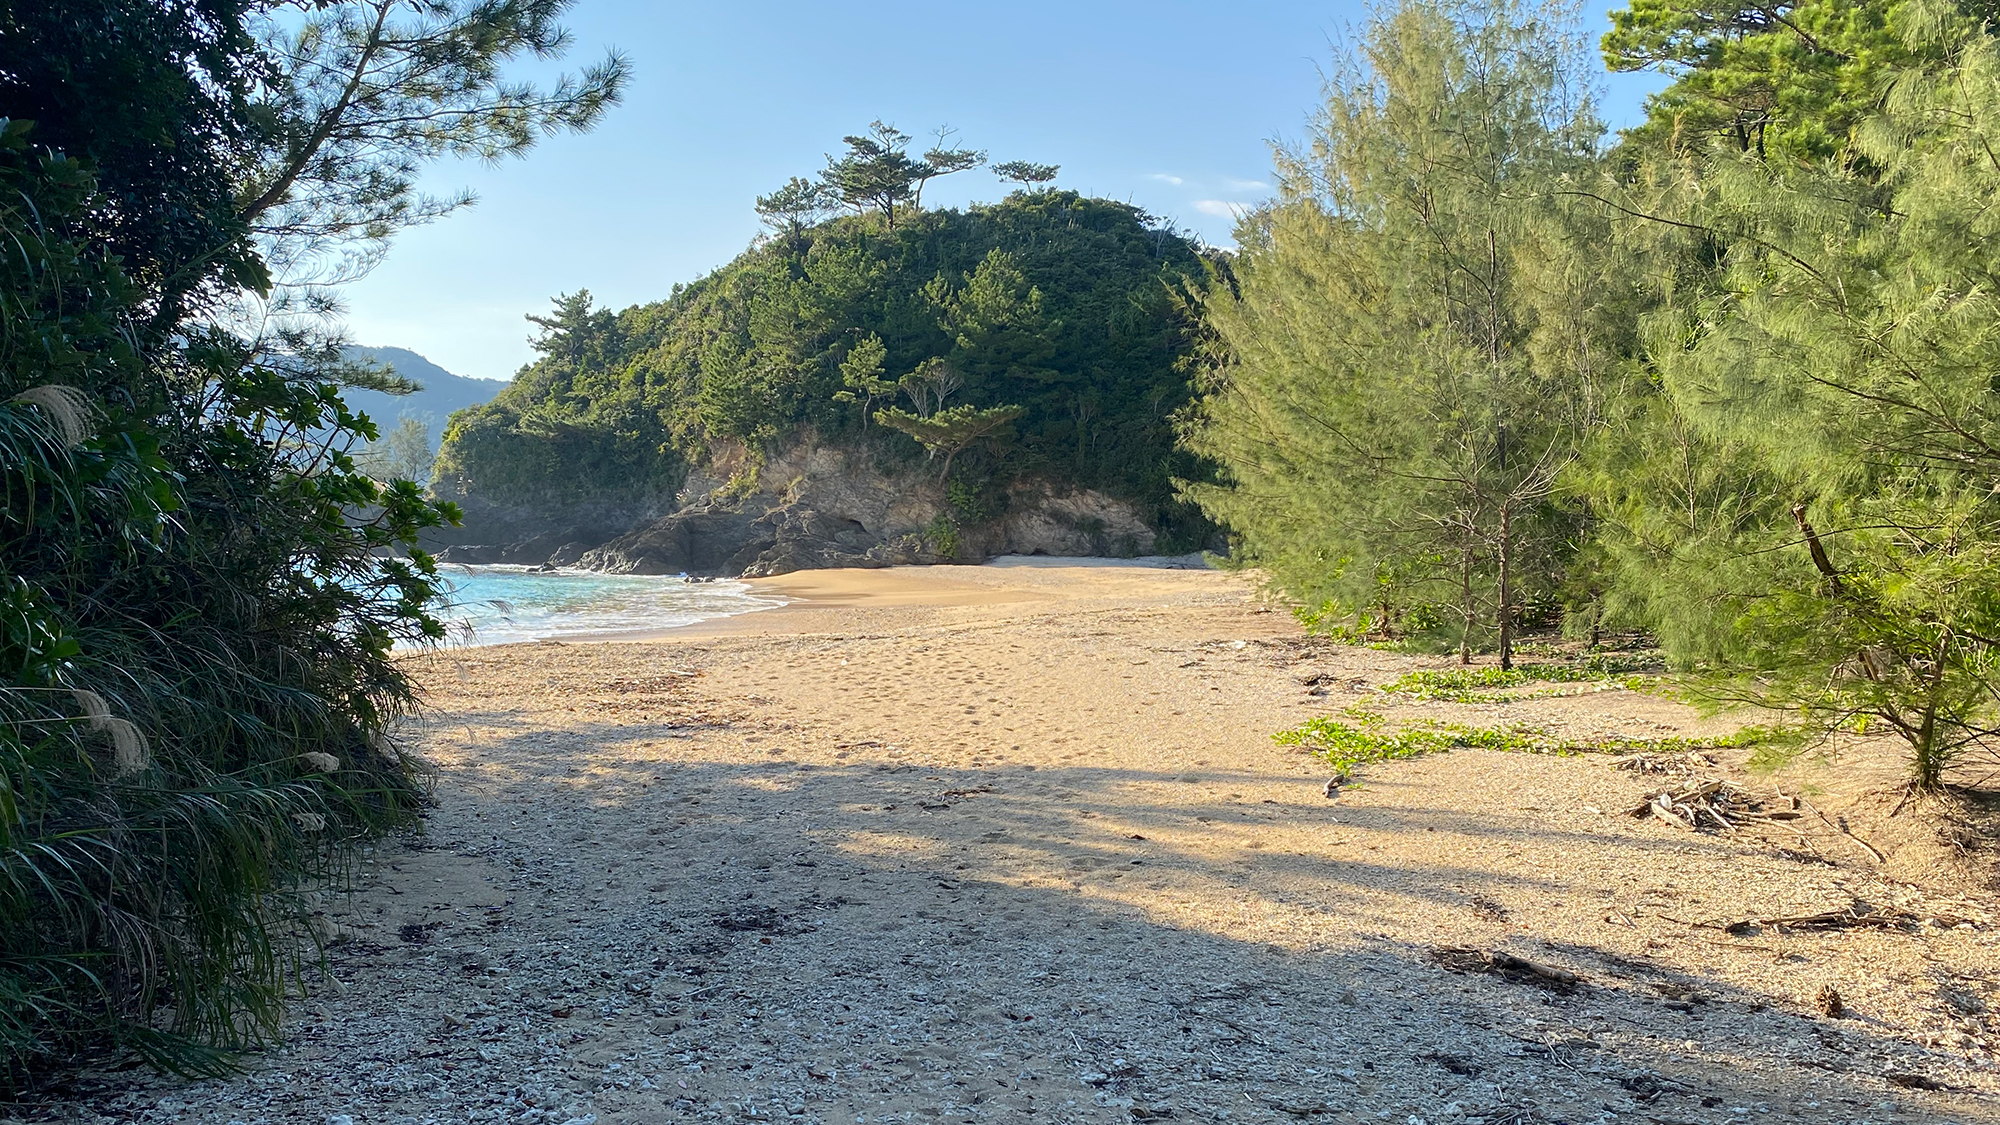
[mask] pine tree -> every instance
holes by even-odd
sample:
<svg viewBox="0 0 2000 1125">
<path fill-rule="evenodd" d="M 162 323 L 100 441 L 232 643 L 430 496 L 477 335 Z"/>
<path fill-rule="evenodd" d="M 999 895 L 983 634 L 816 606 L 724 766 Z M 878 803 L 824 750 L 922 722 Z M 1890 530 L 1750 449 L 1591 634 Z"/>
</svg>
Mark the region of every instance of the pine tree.
<svg viewBox="0 0 2000 1125">
<path fill-rule="evenodd" d="M 396 425 L 355 455 L 357 465 L 377 481 L 407 480 L 421 486 L 429 485 L 435 452 L 431 444 L 429 427 L 423 419 L 407 414 L 400 417 Z"/>
<path fill-rule="evenodd" d="M 940 482 L 948 479 L 954 458 L 977 441 L 994 439 L 1025 412 L 1022 407 L 1010 405 L 982 408 L 963 404 L 920 415 L 893 408 L 876 412 L 875 419 L 878 423 L 909 435 L 920 444 L 933 459 L 942 452 L 944 463 L 940 473 Z"/>
<path fill-rule="evenodd" d="M 825 218 L 834 209 L 835 197 L 826 185 L 795 176 L 772 194 L 756 197 L 755 209 L 764 223 L 796 245 L 806 230 Z"/>
<path fill-rule="evenodd" d="M 1508 665 L 1522 596 L 1549 592 L 1558 580 L 1571 512 L 1555 501 L 1558 481 L 1576 453 L 1612 361 L 1599 275 L 1575 226 L 1590 221 L 1550 192 L 1589 167 L 1601 129 L 1580 90 L 1578 46 L 1546 12 L 1411 1 L 1377 15 L 1332 81 L 1309 146 L 1281 156 L 1278 202 L 1246 218 L 1238 234 L 1244 251 L 1205 302 L 1220 364 L 1189 433 L 1191 446 L 1221 464 L 1225 483 L 1186 489 L 1294 598 L 1354 626 L 1455 638 L 1462 659 L 1491 639 Z"/>
<path fill-rule="evenodd" d="M 834 399 L 841 402 L 861 402 L 864 430 L 873 411 L 873 404 L 876 399 L 896 394 L 898 383 L 883 378 L 886 349 L 878 335 L 869 332 L 854 345 L 839 366 L 846 389 L 835 394 Z"/>
<path fill-rule="evenodd" d="M 1947 65 L 1901 75 L 1881 114 L 1857 131 L 1855 166 L 1802 169 L 1724 153 L 1694 162 L 1672 221 L 1729 248 L 1718 290 L 1675 301 L 1647 324 L 1648 354 L 1658 373 L 1659 398 L 1633 413 L 1616 442 L 1632 452 L 1599 482 L 1615 548 L 1629 556 L 1619 571 L 1623 597 L 1641 607 L 1677 660 L 1708 671 L 1719 696 L 1790 710 L 1812 731 L 1891 730 L 1909 746 L 1913 786 L 1935 790 L 1968 755 L 1990 754 L 2000 715 L 2000 504 L 1991 485 L 2000 469 L 2000 410 L 1992 374 L 2000 368 L 2000 278 L 1987 248 L 2000 233 L 1993 206 L 2000 201 L 2000 59 L 1991 40 L 1942 10 L 1912 24 L 1939 37 L 1911 45 Z"/>
<path fill-rule="evenodd" d="M 1029 190 L 1040 190 L 1055 180 L 1060 172 L 1060 165 L 1017 160 L 992 165 L 991 171 L 1002 180 L 1019 184 Z"/>
</svg>

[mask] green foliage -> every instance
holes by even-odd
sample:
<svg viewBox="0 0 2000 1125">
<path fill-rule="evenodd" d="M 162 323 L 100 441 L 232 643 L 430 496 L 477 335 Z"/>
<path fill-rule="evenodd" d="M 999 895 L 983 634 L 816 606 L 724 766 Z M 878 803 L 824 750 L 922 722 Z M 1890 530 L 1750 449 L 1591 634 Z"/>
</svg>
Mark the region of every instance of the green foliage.
<svg viewBox="0 0 2000 1125">
<path fill-rule="evenodd" d="M 912 137 L 877 119 L 865 134 L 844 137 L 848 150 L 840 159 L 829 158 L 823 177 L 823 191 L 857 211 L 878 210 L 889 229 L 895 229 L 899 208 L 920 209 L 923 187 L 933 178 L 971 169 L 985 162 L 985 153 L 948 147 L 951 130 L 939 129 L 936 144 L 919 159 L 907 154 Z"/>
<path fill-rule="evenodd" d="M 1026 161 L 1009 161 L 991 166 L 993 173 L 1001 179 L 1019 184 L 1032 189 L 1038 189 L 1052 182 L 1060 173 L 1060 166 Z"/>
<path fill-rule="evenodd" d="M 1222 480 L 1186 490 L 1233 532 L 1317 631 L 1424 646 L 1455 628 L 1462 653 L 1490 636 L 1502 651 L 1501 670 L 1416 676 L 1394 689 L 1427 698 L 1486 700 L 1567 671 L 1508 667 L 1508 625 L 1524 607 L 1568 607 L 1576 635 L 1613 621 L 1655 630 L 1684 687 L 1713 703 L 1761 704 L 1795 716 L 1796 733 L 1770 756 L 1855 728 L 1895 733 L 1908 744 L 1914 787 L 1943 787 L 1976 757 L 1989 770 L 2000 734 L 2000 407 L 2000 309 L 1989 247 L 1999 238 L 2000 64 L 1986 6 L 1915 0 L 1880 6 L 1830 0 L 1727 10 L 1648 0 L 1618 14 L 1604 48 L 1618 66 L 1664 66 L 1679 78 L 1616 153 L 1598 154 L 1589 111 L 1562 98 L 1574 78 L 1561 34 L 1536 12 L 1413 1 L 1380 13 L 1334 80 L 1310 148 L 1280 155 L 1280 199 L 1241 224 L 1242 253 L 1204 295 L 1214 371 L 1187 431 L 1190 446 L 1221 464 Z M 1378 736 L 1328 727 L 1318 736 L 1344 754 L 1426 752 L 1457 736 L 1448 730 Z"/>
<path fill-rule="evenodd" d="M 840 369 L 846 389 L 833 395 L 835 402 L 858 402 L 863 406 L 864 429 L 873 412 L 873 404 L 876 399 L 895 395 L 900 384 L 883 378 L 886 349 L 879 338 L 870 332 L 859 340 L 840 363 Z"/>
<path fill-rule="evenodd" d="M 965 482 L 960 480 L 948 480 L 946 488 L 947 501 L 957 516 L 966 522 L 975 524 L 985 521 L 993 514 L 986 498 Z"/>
<path fill-rule="evenodd" d="M 1992 754 L 2000 630 L 2000 510 L 1991 487 L 2000 441 L 1992 372 L 2000 365 L 2000 315 L 1988 245 L 2000 177 L 1991 160 L 2000 78 L 1992 40 L 1943 18 L 1924 23 L 1938 39 L 1912 41 L 1911 51 L 1945 61 L 1901 78 L 1880 113 L 1855 131 L 1855 165 L 1804 169 L 1709 157 L 1674 202 L 1681 222 L 1706 228 L 1728 251 L 1713 293 L 1696 292 L 1653 317 L 1646 328 L 1661 395 L 1630 413 L 1621 442 L 1642 456 L 1620 458 L 1599 475 L 1606 508 L 1621 514 L 1610 543 L 1622 557 L 1621 593 L 1657 624 L 1663 642 L 1679 662 L 1707 670 L 1715 694 L 1790 710 L 1821 731 L 1849 728 L 1864 715 L 1907 741 L 1916 786 L 1936 788 L 1966 754 Z"/>
<path fill-rule="evenodd" d="M 387 434 L 355 454 L 356 465 L 377 481 L 408 480 L 422 487 L 429 483 L 435 453 L 431 446 L 428 427 L 422 419 L 405 415 Z"/>
<path fill-rule="evenodd" d="M 1492 643 L 1507 664 L 1520 607 L 1559 589 L 1582 514 L 1558 489 L 1614 379 L 1621 335 L 1620 260 L 1599 253 L 1610 223 L 1569 201 L 1563 189 L 1591 170 L 1601 129 L 1581 89 L 1577 49 L 1542 12 L 1415 1 L 1381 11 L 1333 78 L 1309 147 L 1280 155 L 1280 200 L 1241 223 L 1242 253 L 1201 298 L 1214 346 L 1212 382 L 1189 422 L 1187 445 L 1221 465 L 1220 483 L 1190 483 L 1185 492 L 1234 533 L 1243 552 L 1327 627 L 1456 643 L 1462 656 Z"/>
<path fill-rule="evenodd" d="M 512 79 L 503 64 L 518 57 L 551 60 L 565 52 L 571 37 L 561 18 L 576 0 L 435 0 L 413 5 L 391 0 L 349 0 L 309 5 L 302 20 L 265 15 L 254 24 L 271 69 L 264 74 L 254 115 L 263 135 L 258 161 L 240 171 L 240 215 L 256 227 L 280 268 L 310 269 L 362 239 L 365 255 L 378 255 L 392 232 L 441 217 L 473 201 L 468 193 L 433 198 L 416 191 L 418 170 L 439 157 L 491 160 L 526 154 L 543 135 L 587 130 L 620 96 L 629 68 L 615 53 L 573 75 L 560 75 L 544 87 Z"/>
<path fill-rule="evenodd" d="M 582 498 L 627 498 L 636 501 L 677 490 L 686 470 L 643 387 L 626 382 L 627 350 L 653 339 L 645 318 L 595 309 L 588 290 L 556 298 L 551 314 L 528 316 L 541 331 L 532 343 L 543 359 L 526 369 L 491 402 L 455 413 L 446 427 L 435 467 L 447 494 L 472 492 L 500 501 L 558 504 Z"/>
<path fill-rule="evenodd" d="M 1469 749 L 1570 756 L 1579 754 L 1680 753 L 1699 749 L 1758 745 L 1774 735 L 1761 728 L 1750 728 L 1733 735 L 1710 738 L 1682 738 L 1636 739 L 1619 737 L 1591 740 L 1573 740 L 1535 727 L 1518 725 L 1499 728 L 1480 728 L 1451 723 L 1391 728 L 1377 717 L 1367 716 L 1351 723 L 1327 717 L 1314 718 L 1298 727 L 1276 732 L 1272 737 L 1278 744 L 1299 746 L 1327 758 L 1341 775 L 1359 765 Z"/>
<path fill-rule="evenodd" d="M 1628 135 L 1628 144 L 1637 150 L 1704 152 L 1712 147 L 1804 164 L 1835 157 L 1852 158 L 1856 129 L 1875 114 L 1895 77 L 1936 60 L 1940 24 L 1959 35 L 2000 13 L 1993 0 L 1965 0 L 1955 8 L 1929 0 L 1789 0 L 1783 3 L 1700 4 L 1694 0 L 1634 0 L 1629 7 L 1611 12 L 1612 28 L 1602 43 L 1606 63 L 1615 71 L 1657 70 L 1674 77 L 1673 85 L 1649 98 L 1647 121 Z"/>
<path fill-rule="evenodd" d="M 940 482 L 949 476 L 953 459 L 977 440 L 995 440 L 1002 435 L 1007 427 L 1025 412 L 1020 406 L 1000 406 L 981 409 L 966 404 L 937 411 L 927 416 L 913 414 L 897 409 L 878 411 L 874 419 L 884 426 L 909 435 L 934 458 L 940 453 L 944 454 L 944 463 L 940 473 Z"/>
<path fill-rule="evenodd" d="M 960 531 L 959 526 L 949 513 L 940 513 L 924 531 L 924 537 L 931 549 L 938 555 L 948 559 L 957 557 L 961 546 Z"/>
<path fill-rule="evenodd" d="M 350 834 L 404 821 L 418 796 L 400 758 L 378 747 L 384 726 L 412 704 L 411 689 L 387 657 L 395 641 L 443 635 L 425 609 L 439 589 L 428 559 L 375 560 L 451 514 L 426 503 L 408 482 L 380 488 L 338 452 L 338 435 L 372 436 L 372 425 L 348 413 L 329 386 L 288 382 L 211 330 L 169 357 L 147 357 L 129 331 L 143 296 L 112 259 L 65 226 L 104 202 L 77 164 L 30 148 L 21 122 L 0 137 L 0 201 L 12 247 L 0 276 L 6 328 L 0 356 L 0 550 L 8 575 L 0 616 L 0 1000 L 0 1084 L 16 1083 L 33 1064 L 108 1038 L 162 1066 L 211 1070 L 220 1057 L 209 1048 L 254 1042 L 271 1033 L 296 970 L 284 896 L 306 877 L 332 873 Z M 160 397 L 160 368 L 171 363 L 175 383 L 206 388 L 196 403 Z"/>
<path fill-rule="evenodd" d="M 1520 695 L 1501 695 L 1495 689 L 1512 689 L 1535 683 L 1618 683 L 1631 672 L 1655 663 L 1650 658 L 1636 657 L 1594 656 L 1580 663 L 1524 663 L 1509 669 L 1491 667 L 1445 670 L 1421 670 L 1405 674 L 1381 689 L 1386 692 L 1406 695 L 1419 700 L 1455 702 L 1504 702 L 1527 698 Z"/>
<path fill-rule="evenodd" d="M 0 0 L 0 109 L 13 121 L 33 121 L 37 145 L 92 166 L 105 196 L 119 205 L 79 221 L 80 234 L 122 261 L 124 274 L 152 297 L 154 308 L 133 330 L 145 344 L 166 337 L 186 315 L 209 306 L 221 290 L 267 285 L 270 273 L 243 232 L 233 168 L 261 146 L 250 108 L 257 77 L 265 68 L 248 22 L 253 0 L 211 0 L 167 5 L 120 0 L 47 3 L 40 0 Z M 178 268 L 199 260 L 203 268 Z"/>
<path fill-rule="evenodd" d="M 766 225 L 776 232 L 794 239 L 801 237 L 808 228 L 823 220 L 834 209 L 836 197 L 826 185 L 798 177 L 793 177 L 776 192 L 756 198 L 755 209 Z"/>
<path fill-rule="evenodd" d="M 1127 205 L 1047 189 L 968 209 L 925 211 L 888 228 L 879 214 L 848 215 L 754 247 L 715 274 L 678 289 L 668 301 L 616 311 L 557 310 L 544 354 L 489 405 L 453 416 L 440 454 L 440 475 L 496 499 L 532 499 L 565 491 L 616 496 L 633 489 L 670 490 L 719 443 L 763 447 L 813 432 L 830 439 L 874 442 L 886 460 L 914 458 L 919 446 L 871 425 L 888 400 L 902 395 L 906 413 L 925 415 L 956 406 L 1021 408 L 1003 459 L 977 447 L 957 454 L 952 471 L 1001 482 L 1026 477 L 1098 488 L 1148 506 L 1161 528 L 1200 541 L 1202 522 L 1172 498 L 1172 478 L 1200 476 L 1199 462 L 1175 449 L 1171 416 L 1189 399 L 1188 377 L 1177 368 L 1191 348 L 1191 329 L 1175 293 L 1208 268 L 1195 246 Z"/>
<path fill-rule="evenodd" d="M 412 192 L 416 167 L 431 155 L 517 152 L 543 127 L 586 125 L 615 91 L 615 76 L 543 94 L 503 78 L 509 56 L 559 48 L 558 3 L 431 5 L 402 22 L 396 4 L 316 3 L 301 25 L 252 27 L 259 5 L 92 0 L 82 4 L 0 4 L 0 81 L 9 107 L 35 116 L 0 121 L 0 727 L 0 1093 L 85 1052 L 120 1048 L 163 1068 L 210 1074 L 230 1064 L 228 1052 L 270 1039 L 309 945 L 300 895 L 340 876 L 357 839 L 414 820 L 422 781 L 388 733 L 416 699 L 392 646 L 440 639 L 438 576 L 415 536 L 458 515 L 405 480 L 372 481 L 347 451 L 381 435 L 339 397 L 343 383 L 399 390 L 398 382 L 342 361 L 338 340 L 313 318 L 332 306 L 317 285 L 367 263 L 396 228 L 437 213 Z"/>
</svg>

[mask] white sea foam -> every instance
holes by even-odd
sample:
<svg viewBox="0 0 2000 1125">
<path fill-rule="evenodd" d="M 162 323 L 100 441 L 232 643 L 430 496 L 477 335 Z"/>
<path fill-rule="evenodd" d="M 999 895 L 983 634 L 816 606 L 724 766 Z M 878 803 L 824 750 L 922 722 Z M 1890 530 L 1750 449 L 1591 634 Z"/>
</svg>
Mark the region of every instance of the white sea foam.
<svg viewBox="0 0 2000 1125">
<path fill-rule="evenodd" d="M 449 623 L 453 645 L 488 645 L 576 636 L 642 633 L 781 606 L 785 599 L 753 593 L 747 584 L 725 580 L 691 583 L 674 576 L 609 575 L 583 571 L 532 572 L 523 567 L 446 565 L 439 568 L 452 588 L 442 617 Z"/>
</svg>

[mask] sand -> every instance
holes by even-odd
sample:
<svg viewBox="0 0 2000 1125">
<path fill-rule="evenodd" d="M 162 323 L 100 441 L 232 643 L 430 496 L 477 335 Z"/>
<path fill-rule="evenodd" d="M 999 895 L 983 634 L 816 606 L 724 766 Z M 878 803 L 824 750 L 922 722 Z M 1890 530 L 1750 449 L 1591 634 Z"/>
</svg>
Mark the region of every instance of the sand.
<svg viewBox="0 0 2000 1125">
<path fill-rule="evenodd" d="M 1271 733 L 1356 702 L 1420 717 L 1646 737 L 1720 729 L 1674 702 L 1623 690 L 1496 704 L 1386 704 L 1376 686 L 1433 660 L 1312 641 L 1238 574 L 1145 568 L 973 567 L 803 573 L 757 584 L 794 603 L 640 642 L 515 645 L 416 658 L 436 712 L 409 736 L 436 767 L 437 806 L 422 839 L 378 848 L 355 895 L 327 907 L 331 983 L 299 1010 L 286 1045 L 237 1079 L 188 1085 L 109 1075 L 46 1112 L 67 1119 L 332 1123 L 467 1121 L 1135 1122 L 1964 1122 L 2000 1120 L 2000 906 L 1946 865 L 1914 814 L 1869 820 L 1868 769 L 1780 777 L 1885 850 L 1885 866 L 1829 825 L 1800 840 L 1697 835 L 1624 814 L 1650 783 L 1610 759 L 1470 751 L 1367 767 L 1329 799 L 1325 760 L 1273 743 Z M 1725 924 L 1855 905 L 1907 910 L 1908 924 L 1874 931 L 1723 930 Z M 1573 985 L 1479 971 L 1493 950 L 1576 975 Z M 1825 986 L 1844 1000 L 1840 1019 L 1815 1006 Z"/>
</svg>

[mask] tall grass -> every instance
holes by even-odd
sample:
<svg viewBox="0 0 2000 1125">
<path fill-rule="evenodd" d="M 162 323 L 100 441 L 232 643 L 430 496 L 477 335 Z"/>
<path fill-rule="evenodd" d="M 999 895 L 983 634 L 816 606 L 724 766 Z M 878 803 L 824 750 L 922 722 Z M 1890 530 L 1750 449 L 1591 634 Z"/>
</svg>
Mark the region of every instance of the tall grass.
<svg viewBox="0 0 2000 1125">
<path fill-rule="evenodd" d="M 379 487 L 357 471 L 343 449 L 374 429 L 348 412 L 331 386 L 261 364 L 255 347 L 219 333 L 183 332 L 175 346 L 145 353 L 128 327 L 145 310 L 114 262 L 58 220 L 88 215 L 95 188 L 85 170 L 28 148 L 19 129 L 0 122 L 0 1092 L 29 1087 L 48 1066 L 107 1051 L 132 1052 L 161 1069 L 202 1075 L 227 1068 L 233 1053 L 270 1039 L 313 951 L 305 920 L 309 893 L 342 876 L 356 840 L 412 820 L 421 778 L 384 734 L 414 703 L 411 686 L 389 654 L 397 640 L 442 635 L 426 608 L 439 592 L 429 559 L 387 557 L 451 513 L 428 504 L 408 482 Z"/>
</svg>

